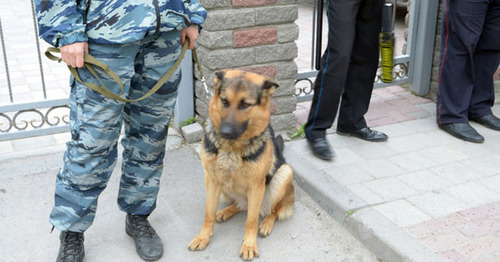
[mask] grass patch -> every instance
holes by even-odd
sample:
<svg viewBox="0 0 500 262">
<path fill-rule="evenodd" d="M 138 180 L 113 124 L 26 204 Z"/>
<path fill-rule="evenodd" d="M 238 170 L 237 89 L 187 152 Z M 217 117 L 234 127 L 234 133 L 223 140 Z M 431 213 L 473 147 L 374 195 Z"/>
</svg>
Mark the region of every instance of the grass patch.
<svg viewBox="0 0 500 262">
<path fill-rule="evenodd" d="M 294 133 L 290 135 L 291 140 L 292 139 L 297 138 L 305 138 L 305 134 L 304 127 L 305 129 L 305 124 L 306 123 L 302 124 L 300 128 Z"/>
<path fill-rule="evenodd" d="M 179 123 L 179 127 L 183 127 L 197 122 L 196 118 L 192 117 L 190 117 L 190 118 L 184 121 L 182 121 Z"/>
</svg>

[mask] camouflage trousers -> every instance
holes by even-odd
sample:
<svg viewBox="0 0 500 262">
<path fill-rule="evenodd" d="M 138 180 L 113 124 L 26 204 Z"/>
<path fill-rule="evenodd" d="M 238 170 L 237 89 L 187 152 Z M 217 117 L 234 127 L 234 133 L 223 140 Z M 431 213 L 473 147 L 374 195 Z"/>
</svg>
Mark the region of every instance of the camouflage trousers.
<svg viewBox="0 0 500 262">
<path fill-rule="evenodd" d="M 96 212 L 98 196 L 105 188 L 116 163 L 118 142 L 122 126 L 124 126 L 124 135 L 121 140 L 123 148 L 122 172 L 118 197 L 118 205 L 122 211 L 133 214 L 149 214 L 154 210 L 159 189 L 159 182 L 162 171 L 168 127 L 174 109 L 181 73 L 179 68 L 157 93 L 142 101 L 131 103 L 125 103 L 105 97 L 72 79 L 70 100 L 71 104 L 70 117 L 71 139 L 67 144 L 67 149 L 64 156 L 64 163 L 57 176 L 55 192 L 55 205 L 50 215 L 50 223 L 62 231 L 84 232 L 92 223 Z M 176 30 L 130 44 L 122 45 L 89 45 L 89 53 L 109 66 L 113 71 L 119 75 L 124 84 L 123 98 L 136 99 L 146 93 L 173 64 L 181 54 L 180 31 Z M 118 84 L 101 72 L 103 83 L 115 93 L 119 93 Z M 79 69 L 79 74 L 84 82 L 97 82 L 87 69 Z"/>
</svg>

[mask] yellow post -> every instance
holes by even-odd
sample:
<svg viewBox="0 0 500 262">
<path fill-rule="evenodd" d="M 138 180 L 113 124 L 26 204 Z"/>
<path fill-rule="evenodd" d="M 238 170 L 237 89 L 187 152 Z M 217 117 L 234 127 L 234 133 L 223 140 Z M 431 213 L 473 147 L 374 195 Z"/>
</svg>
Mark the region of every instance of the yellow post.
<svg viewBox="0 0 500 262">
<path fill-rule="evenodd" d="M 379 36 L 379 42 L 381 54 L 382 75 L 381 80 L 384 82 L 389 83 L 393 81 L 393 67 L 394 45 L 393 18 L 393 3 L 386 3 L 383 8 L 382 21 L 382 31 Z"/>
</svg>

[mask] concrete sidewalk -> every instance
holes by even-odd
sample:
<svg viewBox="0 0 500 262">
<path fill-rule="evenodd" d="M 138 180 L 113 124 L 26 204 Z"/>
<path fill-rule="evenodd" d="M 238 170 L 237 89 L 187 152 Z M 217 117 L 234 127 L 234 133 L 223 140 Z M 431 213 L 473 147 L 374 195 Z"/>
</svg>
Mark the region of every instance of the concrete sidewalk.
<svg viewBox="0 0 500 262">
<path fill-rule="evenodd" d="M 63 147 L 55 145 L 38 150 L 23 151 L 7 154 L 0 151 L 0 262 L 40 261 L 55 261 L 59 244 L 57 229 L 50 235 L 51 226 L 47 221 L 53 204 L 54 184 L 56 174 L 62 163 Z M 238 214 L 227 222 L 215 225 L 214 234 L 207 249 L 201 252 L 189 252 L 186 246 L 200 230 L 204 218 L 205 198 L 203 172 L 198 154 L 199 144 L 184 145 L 175 133 L 169 135 L 168 151 L 165 160 L 165 170 L 162 177 L 157 209 L 151 216 L 151 221 L 162 238 L 165 246 L 165 253 L 160 261 L 241 261 L 238 255 L 244 233 L 246 213 Z M 257 261 L 376 261 L 376 256 L 351 235 L 344 227 L 325 212 L 306 194 L 296 186 L 295 213 L 291 219 L 277 222 L 271 235 L 266 238 L 258 238 L 260 257 Z M 118 162 L 107 188 L 100 196 L 96 219 L 85 235 L 86 262 L 112 261 L 122 262 L 143 261 L 136 255 L 133 241 L 124 231 L 124 213 L 119 210 L 116 202 L 120 173 L 120 162 Z"/>
<path fill-rule="evenodd" d="M 330 214 L 384 261 L 500 261 L 500 150 L 500 133 L 471 123 L 487 140 L 482 144 L 468 143 L 453 137 L 438 129 L 435 120 L 435 104 L 413 95 L 398 86 L 374 90 L 369 112 L 366 116 L 368 125 L 389 135 L 389 141 L 380 143 L 371 143 L 356 138 L 340 136 L 329 130 L 327 138 L 337 154 L 332 162 L 324 161 L 313 156 L 305 140 L 294 141 L 286 144 L 286 158 L 294 167 L 297 183 Z M 296 113 L 300 124 L 306 121 L 308 104 L 301 104 Z M 499 104 L 492 109 L 496 115 L 500 115 Z"/>
</svg>

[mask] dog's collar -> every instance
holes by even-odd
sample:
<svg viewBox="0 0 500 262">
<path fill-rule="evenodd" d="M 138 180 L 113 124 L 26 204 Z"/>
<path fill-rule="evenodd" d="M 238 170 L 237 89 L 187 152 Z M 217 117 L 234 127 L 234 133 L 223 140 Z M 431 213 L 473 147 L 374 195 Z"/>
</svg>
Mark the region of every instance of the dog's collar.
<svg viewBox="0 0 500 262">
<path fill-rule="evenodd" d="M 257 149 L 252 151 L 251 153 L 242 157 L 244 161 L 254 161 L 258 160 L 265 150 L 266 146 L 267 146 L 269 134 L 269 132 L 270 134 L 269 127 L 267 129 L 258 136 L 254 137 L 248 141 L 248 145 L 245 146 L 249 147 L 253 147 L 257 146 Z"/>
<path fill-rule="evenodd" d="M 247 140 L 242 143 L 246 149 L 253 148 L 250 153 L 242 156 L 244 161 L 253 161 L 257 160 L 259 156 L 263 153 L 266 147 L 270 133 L 270 126 L 268 126 L 262 133 Z M 220 138 L 211 121 L 207 120 L 205 124 L 205 132 L 204 141 L 203 145 L 206 151 L 213 154 L 218 154 L 218 150 L 220 147 L 220 141 L 225 138 Z M 230 140 L 225 139 L 229 142 Z"/>
</svg>

